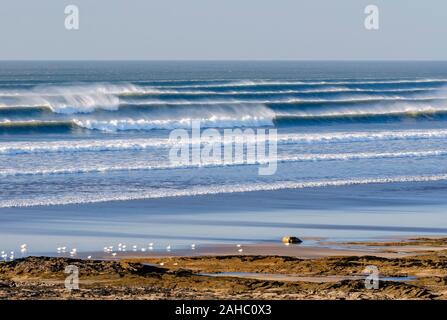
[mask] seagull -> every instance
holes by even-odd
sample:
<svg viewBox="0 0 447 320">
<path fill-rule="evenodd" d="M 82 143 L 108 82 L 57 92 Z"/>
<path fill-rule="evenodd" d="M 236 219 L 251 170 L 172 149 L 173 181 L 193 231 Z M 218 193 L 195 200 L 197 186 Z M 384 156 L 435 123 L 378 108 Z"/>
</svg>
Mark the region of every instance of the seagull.
<svg viewBox="0 0 447 320">
<path fill-rule="evenodd" d="M 141 248 L 141 251 L 144 252 L 146 251 L 146 248 Z"/>
<path fill-rule="evenodd" d="M 77 250 L 78 249 L 74 248 L 70 251 L 70 256 L 75 256 L 77 252 Z"/>
<path fill-rule="evenodd" d="M 237 250 L 239 251 L 237 252 L 243 252 L 243 249 L 241 248 Z"/>
<path fill-rule="evenodd" d="M 88 258 L 86 259 L 91 259 L 93 257 L 90 255 L 86 257 Z"/>
<path fill-rule="evenodd" d="M 116 256 L 118 254 L 115 252 L 111 254 L 113 255 L 111 256 Z"/>
<path fill-rule="evenodd" d="M 193 250 L 195 250 L 196 245 L 195 244 L 191 244 L 192 251 Z"/>
<path fill-rule="evenodd" d="M 160 266 L 164 266 L 164 263 L 162 262 L 161 261 Z"/>
<path fill-rule="evenodd" d="M 61 247 L 62 252 L 65 253 L 66 251 L 66 247 L 64 246 L 65 247 Z"/>
<path fill-rule="evenodd" d="M 171 249 L 171 245 L 168 245 L 166 248 L 167 251 L 170 251 Z"/>
<path fill-rule="evenodd" d="M 236 244 L 238 245 L 236 246 L 240 248 L 241 246 L 241 244 Z"/>
<path fill-rule="evenodd" d="M 137 245 L 133 245 L 132 247 L 133 251 L 137 251 Z"/>
<path fill-rule="evenodd" d="M 153 243 L 149 243 L 149 247 L 153 247 Z"/>
</svg>

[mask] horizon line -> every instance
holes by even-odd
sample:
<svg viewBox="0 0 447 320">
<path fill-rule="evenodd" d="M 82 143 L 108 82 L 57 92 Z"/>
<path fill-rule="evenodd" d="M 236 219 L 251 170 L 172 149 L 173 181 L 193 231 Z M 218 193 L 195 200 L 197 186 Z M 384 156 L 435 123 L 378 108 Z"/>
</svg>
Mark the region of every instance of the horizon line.
<svg viewBox="0 0 447 320">
<path fill-rule="evenodd" d="M 0 59 L 0 62 L 447 62 L 447 59 L 443 60 L 439 59 Z"/>
</svg>

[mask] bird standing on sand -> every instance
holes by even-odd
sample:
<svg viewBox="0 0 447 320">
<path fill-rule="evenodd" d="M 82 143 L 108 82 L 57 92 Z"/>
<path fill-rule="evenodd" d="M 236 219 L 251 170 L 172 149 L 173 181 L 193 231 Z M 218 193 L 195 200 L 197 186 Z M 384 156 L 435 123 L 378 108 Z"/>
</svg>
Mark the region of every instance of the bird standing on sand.
<svg viewBox="0 0 447 320">
<path fill-rule="evenodd" d="M 194 250 L 195 250 L 196 245 L 195 244 L 191 244 L 191 249 Z"/>
<path fill-rule="evenodd" d="M 166 248 L 167 251 L 171 251 L 171 245 L 168 245 Z"/>
</svg>

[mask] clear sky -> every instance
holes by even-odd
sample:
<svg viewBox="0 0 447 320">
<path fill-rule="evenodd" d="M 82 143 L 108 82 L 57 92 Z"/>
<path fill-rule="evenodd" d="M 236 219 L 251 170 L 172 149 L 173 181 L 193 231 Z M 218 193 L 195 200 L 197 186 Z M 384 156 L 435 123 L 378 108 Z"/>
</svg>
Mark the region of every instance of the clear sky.
<svg viewBox="0 0 447 320">
<path fill-rule="evenodd" d="M 447 60 L 447 1 L 441 0 L 192 0 L 0 0 L 0 59 L 118 59 L 233 60 L 311 60 L 315 59 L 334 60 L 372 59 Z M 380 30 L 369 31 L 364 28 L 364 9 L 369 4 L 376 4 L 380 10 Z M 80 29 L 76 31 L 65 30 L 65 6 L 70 4 L 78 5 L 80 12 Z"/>
</svg>

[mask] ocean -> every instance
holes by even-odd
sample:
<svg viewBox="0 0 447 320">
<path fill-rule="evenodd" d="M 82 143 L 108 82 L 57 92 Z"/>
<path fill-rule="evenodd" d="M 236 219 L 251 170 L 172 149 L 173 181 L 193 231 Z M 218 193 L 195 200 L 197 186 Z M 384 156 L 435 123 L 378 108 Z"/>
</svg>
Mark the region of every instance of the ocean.
<svg viewBox="0 0 447 320">
<path fill-rule="evenodd" d="M 36 252 L 54 251 L 57 246 L 65 245 L 86 250 L 101 249 L 103 245 L 127 241 L 144 244 L 148 241 L 181 247 L 192 243 L 250 242 L 273 241 L 286 234 L 344 239 L 423 234 L 436 235 L 447 233 L 447 62 L 226 62 L 222 61 L 82 62 L 6 62 L 0 62 L 0 249 L 13 249 L 26 242 Z M 172 164 L 168 155 L 174 143 L 168 136 L 173 129 L 190 129 L 191 120 L 200 120 L 202 128 L 231 129 L 237 128 L 276 129 L 278 168 L 274 175 L 258 175 L 258 164 L 204 162 L 201 166 Z"/>
</svg>

